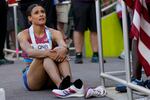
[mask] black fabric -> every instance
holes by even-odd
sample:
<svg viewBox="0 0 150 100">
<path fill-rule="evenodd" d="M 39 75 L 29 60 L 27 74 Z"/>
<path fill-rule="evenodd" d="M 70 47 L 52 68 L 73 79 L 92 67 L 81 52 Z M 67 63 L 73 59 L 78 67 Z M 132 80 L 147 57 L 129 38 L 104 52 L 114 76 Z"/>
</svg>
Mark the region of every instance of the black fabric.
<svg viewBox="0 0 150 100">
<path fill-rule="evenodd" d="M 87 30 L 88 29 L 92 32 L 97 32 L 96 21 L 96 14 L 95 5 L 94 1 L 93 3 L 86 3 L 82 2 L 72 1 L 73 16 L 74 20 L 75 31 L 83 32 Z"/>
<path fill-rule="evenodd" d="M 78 79 L 73 83 L 76 88 L 81 89 L 83 85 L 83 82 L 79 79 Z"/>
<path fill-rule="evenodd" d="M 98 57 L 98 52 L 93 52 L 93 57 Z"/>
<path fill-rule="evenodd" d="M 0 65 L 1 65 L 4 64 L 2 65 L 7 64 L 13 64 L 15 62 L 13 61 L 8 60 L 4 58 L 2 59 L 0 59 Z"/>
<path fill-rule="evenodd" d="M 86 2 L 84 3 L 88 2 L 87 3 L 91 2 L 95 2 L 95 0 L 73 0 L 71 1 L 82 2 Z"/>
<path fill-rule="evenodd" d="M 82 58 L 82 53 L 81 52 L 77 52 L 76 55 L 77 58 Z"/>
<path fill-rule="evenodd" d="M 28 7 L 33 4 L 39 4 L 41 0 L 21 0 L 19 3 L 19 8 L 23 16 L 25 27 L 24 25 L 24 29 L 25 29 L 30 27 L 30 23 L 29 25 L 26 13 Z"/>
<path fill-rule="evenodd" d="M 66 76 L 62 81 L 59 87 L 59 89 L 61 89 L 62 90 L 67 88 L 70 87 L 71 83 L 70 78 L 70 76 Z"/>
<path fill-rule="evenodd" d="M 56 11 L 56 7 L 53 3 L 53 0 L 45 0 L 41 2 L 41 4 L 44 8 L 46 10 L 47 20 L 46 24 L 47 26 L 52 28 L 57 29 L 57 18 Z"/>
<path fill-rule="evenodd" d="M 67 1 L 65 0 L 57 0 L 60 2 Z"/>
<path fill-rule="evenodd" d="M 21 1 L 23 0 L 21 0 L 19 3 L 19 7 L 23 15 L 24 19 L 25 27 L 23 28 L 29 28 L 30 27 L 30 23 L 29 25 L 28 20 L 26 15 L 26 11 L 29 6 L 33 4 L 41 4 L 44 8 L 46 10 L 47 20 L 46 25 L 49 27 L 56 29 L 57 27 L 57 22 L 56 9 L 54 3 L 53 5 L 53 0 L 30 0 L 32 1 L 29 0 L 29 1 L 31 2 L 27 2 L 28 0 L 26 1 L 26 0 Z"/>
<path fill-rule="evenodd" d="M 0 22 L 0 59 L 3 59 L 4 57 L 3 48 L 4 50 L 4 45 L 6 37 L 7 31 L 7 14 L 8 6 L 5 0 L 0 0 L 0 17 L 1 15 Z"/>
</svg>

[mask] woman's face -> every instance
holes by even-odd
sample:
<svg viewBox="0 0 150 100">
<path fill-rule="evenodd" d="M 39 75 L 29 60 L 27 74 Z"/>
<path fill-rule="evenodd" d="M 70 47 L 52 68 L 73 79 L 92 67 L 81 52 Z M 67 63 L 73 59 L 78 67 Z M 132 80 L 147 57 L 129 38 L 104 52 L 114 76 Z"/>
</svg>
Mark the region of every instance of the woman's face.
<svg viewBox="0 0 150 100">
<path fill-rule="evenodd" d="M 46 21 L 46 16 L 44 8 L 41 7 L 41 6 L 37 6 L 33 8 L 31 12 L 31 16 L 28 17 L 29 21 L 33 24 L 40 25 L 45 25 Z"/>
</svg>

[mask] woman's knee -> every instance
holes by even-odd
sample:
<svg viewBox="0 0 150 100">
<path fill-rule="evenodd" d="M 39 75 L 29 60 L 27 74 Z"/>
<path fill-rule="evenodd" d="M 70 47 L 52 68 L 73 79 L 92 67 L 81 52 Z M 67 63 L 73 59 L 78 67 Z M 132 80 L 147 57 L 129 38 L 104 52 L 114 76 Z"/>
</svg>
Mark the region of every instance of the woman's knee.
<svg viewBox="0 0 150 100">
<path fill-rule="evenodd" d="M 32 61 L 34 62 L 43 63 L 44 59 L 38 58 L 36 58 Z"/>
<path fill-rule="evenodd" d="M 49 58 L 45 58 L 43 61 L 43 66 L 45 66 L 54 64 L 54 61 L 53 60 Z"/>
</svg>

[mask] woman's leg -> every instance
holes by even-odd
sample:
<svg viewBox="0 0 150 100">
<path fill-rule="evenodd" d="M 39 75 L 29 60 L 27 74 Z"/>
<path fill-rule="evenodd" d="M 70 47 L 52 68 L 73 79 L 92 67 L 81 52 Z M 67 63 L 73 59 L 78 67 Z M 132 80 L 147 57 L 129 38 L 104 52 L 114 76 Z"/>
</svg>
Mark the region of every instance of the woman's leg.
<svg viewBox="0 0 150 100">
<path fill-rule="evenodd" d="M 58 70 L 58 66 L 56 65 L 54 61 L 49 58 L 45 58 L 44 61 L 43 65 L 44 63 L 44 68 L 47 73 L 52 81 L 55 83 L 58 88 L 59 88 L 59 86 L 62 81 L 61 76 L 60 78 L 60 74 Z"/>
<path fill-rule="evenodd" d="M 58 66 L 60 74 L 63 80 L 62 81 L 60 85 L 59 89 L 63 89 L 62 90 L 67 88 L 70 87 L 70 86 L 72 83 L 73 82 L 72 77 L 70 66 L 69 62 L 67 61 L 69 60 L 66 60 L 60 63 L 58 63 Z"/>
<path fill-rule="evenodd" d="M 44 60 L 42 59 L 35 59 L 31 64 L 29 68 L 28 74 L 27 75 L 27 79 L 28 85 L 31 90 L 38 90 L 42 89 L 42 88 L 45 84 L 46 83 L 48 78 L 50 77 L 51 80 L 55 83 L 58 88 L 60 84 L 61 84 L 62 80 L 60 76 L 60 74 L 64 77 L 68 76 L 67 75 L 71 76 L 70 66 L 68 61 L 65 61 L 59 64 L 58 65 L 58 66 L 56 65 L 54 61 L 49 58 L 45 58 Z M 59 66 L 59 70 L 58 69 Z"/>
<path fill-rule="evenodd" d="M 46 82 L 47 82 L 48 76 L 43 66 L 43 59 L 34 59 L 29 68 L 29 71 L 27 73 L 27 82 L 29 89 L 34 90 L 38 90 L 42 89 Z"/>
<path fill-rule="evenodd" d="M 66 60 L 58 64 L 59 71 L 62 77 L 64 78 L 69 75 L 71 78 L 72 76 L 69 62 L 67 61 L 69 60 Z"/>
</svg>

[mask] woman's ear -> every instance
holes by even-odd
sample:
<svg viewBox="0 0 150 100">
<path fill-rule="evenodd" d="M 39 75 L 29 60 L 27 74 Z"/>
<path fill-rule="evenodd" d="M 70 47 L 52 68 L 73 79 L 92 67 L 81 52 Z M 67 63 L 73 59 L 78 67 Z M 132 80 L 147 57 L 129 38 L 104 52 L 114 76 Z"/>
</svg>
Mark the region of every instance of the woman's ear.
<svg viewBox="0 0 150 100">
<path fill-rule="evenodd" d="M 28 16 L 28 21 L 31 22 L 32 21 L 32 17 L 30 16 Z"/>
</svg>

